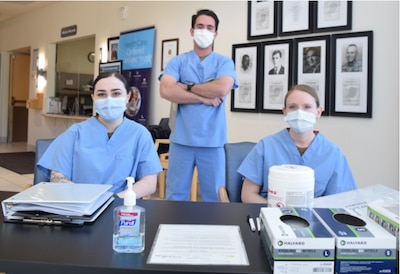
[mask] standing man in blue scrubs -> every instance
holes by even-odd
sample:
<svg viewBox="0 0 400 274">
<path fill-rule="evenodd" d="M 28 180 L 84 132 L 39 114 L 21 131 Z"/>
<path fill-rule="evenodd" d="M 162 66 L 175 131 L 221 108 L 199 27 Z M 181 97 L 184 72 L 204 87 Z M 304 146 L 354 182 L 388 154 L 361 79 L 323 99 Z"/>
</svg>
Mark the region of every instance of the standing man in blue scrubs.
<svg viewBox="0 0 400 274">
<path fill-rule="evenodd" d="M 213 43 L 218 34 L 218 28 L 219 20 L 216 14 L 210 10 L 204 9 L 198 11 L 192 18 L 190 33 L 194 41 L 194 49 L 184 53 L 172 59 L 160 76 L 160 93 L 161 97 L 171 102 L 173 110 L 170 119 L 173 123 L 171 127 L 172 132 L 170 136 L 169 161 L 166 186 L 166 198 L 170 200 L 189 200 L 194 166 L 197 166 L 199 176 L 201 196 L 203 201 L 218 201 L 218 186 L 225 185 L 225 159 L 223 146 L 227 141 L 226 116 L 225 109 L 225 97 L 231 90 L 238 87 L 236 75 L 233 62 L 231 58 L 213 52 Z"/>
</svg>

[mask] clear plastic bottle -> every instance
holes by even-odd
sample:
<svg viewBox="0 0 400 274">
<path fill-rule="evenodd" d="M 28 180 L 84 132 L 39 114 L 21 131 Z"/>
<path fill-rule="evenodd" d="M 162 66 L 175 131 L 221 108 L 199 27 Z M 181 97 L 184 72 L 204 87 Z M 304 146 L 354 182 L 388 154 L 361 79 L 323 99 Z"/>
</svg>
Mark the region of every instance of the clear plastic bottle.
<svg viewBox="0 0 400 274">
<path fill-rule="evenodd" d="M 114 222 L 113 245 L 114 252 L 122 253 L 139 253 L 143 251 L 145 247 L 145 209 L 136 205 L 136 195 L 132 188 L 134 181 L 133 177 L 127 177 L 127 183 L 128 187 L 124 196 L 124 205 L 114 208 Z"/>
</svg>

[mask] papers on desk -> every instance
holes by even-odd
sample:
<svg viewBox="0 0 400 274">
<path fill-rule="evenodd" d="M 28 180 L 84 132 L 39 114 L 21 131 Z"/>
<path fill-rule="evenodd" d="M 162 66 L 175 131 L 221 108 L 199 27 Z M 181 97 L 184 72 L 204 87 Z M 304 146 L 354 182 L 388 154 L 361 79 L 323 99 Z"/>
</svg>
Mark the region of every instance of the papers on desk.
<svg viewBox="0 0 400 274">
<path fill-rule="evenodd" d="M 239 226 L 225 225 L 208 225 L 160 224 L 147 262 L 149 264 L 175 264 L 198 265 L 249 265 L 247 254 L 241 234 Z"/>
<path fill-rule="evenodd" d="M 2 202 L 3 213 L 6 221 L 25 222 L 43 224 L 82 224 L 85 222 L 93 222 L 105 209 L 113 200 L 113 193 L 107 191 L 112 187 L 111 185 L 97 184 L 52 183 L 43 183 L 35 185 L 3 201 Z"/>
</svg>

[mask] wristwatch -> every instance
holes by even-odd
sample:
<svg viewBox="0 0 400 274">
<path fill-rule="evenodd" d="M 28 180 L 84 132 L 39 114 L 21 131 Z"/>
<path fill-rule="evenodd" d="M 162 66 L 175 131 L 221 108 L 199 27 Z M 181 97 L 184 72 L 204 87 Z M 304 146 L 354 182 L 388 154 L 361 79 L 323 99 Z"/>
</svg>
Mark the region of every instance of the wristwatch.
<svg viewBox="0 0 400 274">
<path fill-rule="evenodd" d="M 190 92 L 191 92 L 191 90 L 195 84 L 196 83 L 191 83 L 187 84 L 187 91 Z"/>
</svg>

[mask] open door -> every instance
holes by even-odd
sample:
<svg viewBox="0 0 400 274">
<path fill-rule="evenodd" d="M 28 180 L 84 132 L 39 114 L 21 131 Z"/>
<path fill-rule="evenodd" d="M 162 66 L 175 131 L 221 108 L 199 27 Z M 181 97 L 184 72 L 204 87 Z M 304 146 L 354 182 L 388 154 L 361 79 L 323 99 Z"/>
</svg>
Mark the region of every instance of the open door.
<svg viewBox="0 0 400 274">
<path fill-rule="evenodd" d="M 10 55 L 10 78 L 9 85 L 10 89 L 9 96 L 9 133 L 8 142 L 27 142 L 28 124 L 28 110 L 26 107 L 26 101 L 29 97 L 29 86 L 30 64 L 30 55 L 22 54 L 15 54 Z"/>
</svg>

